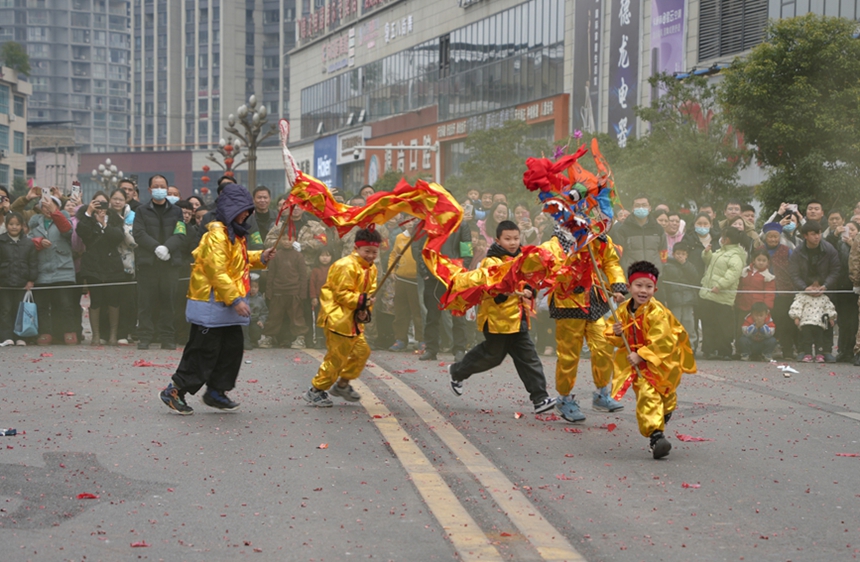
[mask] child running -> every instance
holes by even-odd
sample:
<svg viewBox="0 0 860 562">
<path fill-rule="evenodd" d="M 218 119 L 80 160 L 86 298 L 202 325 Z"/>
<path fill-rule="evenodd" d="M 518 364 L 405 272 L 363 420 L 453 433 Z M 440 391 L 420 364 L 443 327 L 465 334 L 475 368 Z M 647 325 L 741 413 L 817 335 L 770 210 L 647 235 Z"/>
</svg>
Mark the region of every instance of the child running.
<svg viewBox="0 0 860 562">
<path fill-rule="evenodd" d="M 514 295 L 501 294 L 494 297 L 485 294 L 478 310 L 477 319 L 478 328 L 483 331 L 485 341 L 472 348 L 461 361 L 449 366 L 450 386 L 455 395 L 460 396 L 465 392 L 463 382 L 474 374 L 486 371 L 499 365 L 507 355 L 511 356 L 518 374 L 530 396 L 536 415 L 555 408 L 556 399 L 548 396 L 542 364 L 529 334 L 529 313 L 522 301 L 533 299 L 532 288 L 526 287 L 523 291 Z M 496 237 L 480 267 L 485 268 L 511 260 L 520 254 L 520 229 L 513 221 L 503 220 L 496 227 Z"/>
<path fill-rule="evenodd" d="M 359 401 L 362 396 L 352 388 L 350 381 L 358 378 L 365 366 L 371 352 L 363 333 L 361 325 L 370 322 L 372 305 L 377 284 L 377 269 L 374 263 L 378 256 L 382 237 L 375 229 L 361 229 L 356 232 L 353 252 L 336 261 L 329 269 L 326 281 L 320 292 L 317 325 L 324 329 L 327 353 L 310 387 L 303 395 L 304 400 L 314 407 L 333 407 L 329 394 L 351 402 Z"/>
<path fill-rule="evenodd" d="M 671 444 L 664 435 L 665 427 L 677 405 L 677 389 L 683 373 L 696 373 L 696 364 L 687 333 L 668 308 L 653 297 L 657 289 L 659 271 L 653 263 L 639 260 L 628 267 L 628 277 L 631 297 L 617 310 L 618 320 L 605 334 L 607 341 L 617 348 L 614 358 L 616 369 L 612 396 L 618 401 L 632 384 L 636 398 L 636 412 L 640 433 L 650 439 L 650 449 L 655 460 L 666 457 L 671 449 Z M 630 352 L 626 350 L 624 340 L 629 344 Z"/>
</svg>

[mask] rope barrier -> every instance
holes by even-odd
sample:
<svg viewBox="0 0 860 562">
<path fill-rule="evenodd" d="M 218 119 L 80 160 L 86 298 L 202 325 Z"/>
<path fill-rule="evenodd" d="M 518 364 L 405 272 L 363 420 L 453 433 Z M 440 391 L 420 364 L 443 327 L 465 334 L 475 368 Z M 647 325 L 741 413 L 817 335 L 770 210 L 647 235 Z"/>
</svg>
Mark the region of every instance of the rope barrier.
<svg viewBox="0 0 860 562">
<path fill-rule="evenodd" d="M 770 294 L 784 294 L 795 295 L 804 291 L 758 291 L 736 290 L 730 290 L 726 289 L 719 292 L 728 292 L 736 294 L 759 294 L 763 293 Z M 700 290 L 702 289 L 711 290 L 704 287 L 681 283 L 665 281 L 659 281 L 660 284 L 672 285 Z M 828 290 L 821 293 L 823 294 L 856 294 L 860 295 L 853 290 Z"/>
<path fill-rule="evenodd" d="M 53 286 L 35 286 L 29 290 L 36 291 L 41 290 L 64 289 L 90 288 L 99 287 L 118 286 L 137 285 L 139 281 L 130 281 L 126 282 L 116 282 L 110 283 L 88 284 L 65 285 Z M 14 290 L 19 291 L 26 289 L 23 287 L 0 287 L 0 290 Z M 190 277 L 186 278 L 177 279 L 177 281 L 189 281 Z"/>
</svg>

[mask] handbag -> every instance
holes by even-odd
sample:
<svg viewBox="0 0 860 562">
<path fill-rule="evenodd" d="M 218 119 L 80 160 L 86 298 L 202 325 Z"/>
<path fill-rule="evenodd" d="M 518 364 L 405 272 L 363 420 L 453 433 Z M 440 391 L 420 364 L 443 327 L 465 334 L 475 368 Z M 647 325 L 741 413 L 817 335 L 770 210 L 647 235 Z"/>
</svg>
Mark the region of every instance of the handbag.
<svg viewBox="0 0 860 562">
<path fill-rule="evenodd" d="M 19 305 L 13 332 L 20 337 L 34 337 L 39 335 L 37 309 L 37 307 L 33 300 L 32 292 L 28 290 L 25 294 L 23 300 Z"/>
</svg>

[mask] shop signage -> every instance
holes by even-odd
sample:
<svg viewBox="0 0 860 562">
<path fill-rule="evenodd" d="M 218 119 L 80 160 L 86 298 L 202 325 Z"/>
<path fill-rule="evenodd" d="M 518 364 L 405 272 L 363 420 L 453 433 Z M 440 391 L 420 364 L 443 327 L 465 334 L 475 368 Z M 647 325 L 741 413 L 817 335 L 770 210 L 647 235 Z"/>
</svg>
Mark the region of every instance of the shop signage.
<svg viewBox="0 0 860 562">
<path fill-rule="evenodd" d="M 629 137 L 635 135 L 636 118 L 634 108 L 638 102 L 639 82 L 640 0 L 612 0 L 612 15 L 610 27 L 609 117 L 610 133 L 614 133 L 619 147 L 625 148 Z"/>
<path fill-rule="evenodd" d="M 337 165 L 343 165 L 365 160 L 365 150 L 360 150 L 358 154 L 358 158 L 355 157 L 355 147 L 360 146 L 365 144 L 365 140 L 371 136 L 371 127 L 367 126 L 359 129 L 340 134 L 337 138 Z"/>
<path fill-rule="evenodd" d="M 314 177 L 325 183 L 329 187 L 337 184 L 337 135 L 331 135 L 331 136 L 316 140 L 314 144 Z"/>
</svg>

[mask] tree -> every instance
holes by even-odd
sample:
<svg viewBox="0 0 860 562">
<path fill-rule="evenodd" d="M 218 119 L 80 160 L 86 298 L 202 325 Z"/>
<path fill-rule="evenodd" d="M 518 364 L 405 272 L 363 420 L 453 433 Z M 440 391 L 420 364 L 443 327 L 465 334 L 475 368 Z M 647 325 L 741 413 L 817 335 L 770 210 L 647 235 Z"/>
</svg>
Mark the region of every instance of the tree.
<svg viewBox="0 0 860 562">
<path fill-rule="evenodd" d="M 470 133 L 465 142 L 469 158 L 461 164 L 458 174 L 445 179 L 445 188 L 461 197 L 471 188 L 503 194 L 516 199 L 531 199 L 522 182 L 523 174 L 526 170 L 525 161 L 527 157 L 544 155 L 550 158 L 553 154 L 553 146 L 548 141 L 529 137 L 530 126 L 519 120 L 507 121 L 502 127 Z"/>
<path fill-rule="evenodd" d="M 31 69 L 28 54 L 22 45 L 13 41 L 9 41 L 4 43 L 0 49 L 0 60 L 2 60 L 4 66 L 11 68 L 21 74 L 29 77 Z"/>
<path fill-rule="evenodd" d="M 15 177 L 13 180 L 12 189 L 10 193 L 13 201 L 19 197 L 25 196 L 28 193 L 29 189 L 27 182 L 24 178 L 20 177 Z"/>
<path fill-rule="evenodd" d="M 629 139 L 626 149 L 609 151 L 603 149 L 615 175 L 617 191 L 623 202 L 629 205 L 636 194 L 645 193 L 652 197 L 652 206 L 658 202 L 676 206 L 689 203 L 721 205 L 730 198 L 749 198 L 749 189 L 738 184 L 739 171 L 746 160 L 747 151 L 724 121 L 717 105 L 717 90 L 703 77 L 691 77 L 682 81 L 664 74 L 649 79 L 652 86 L 659 88 L 661 95 L 648 106 L 636 107 L 635 112 L 647 125 L 651 132 L 638 139 Z"/>
<path fill-rule="evenodd" d="M 845 19 L 810 15 L 769 23 L 764 42 L 753 49 L 745 59 L 738 59 L 726 70 L 720 97 L 727 119 L 739 129 L 754 148 L 758 161 L 771 169 L 771 177 L 759 187 L 758 194 L 769 209 L 776 209 L 782 201 L 802 204 L 814 197 L 822 200 L 826 207 L 851 207 L 860 197 L 860 40 L 854 38 L 856 23 Z"/>
</svg>

